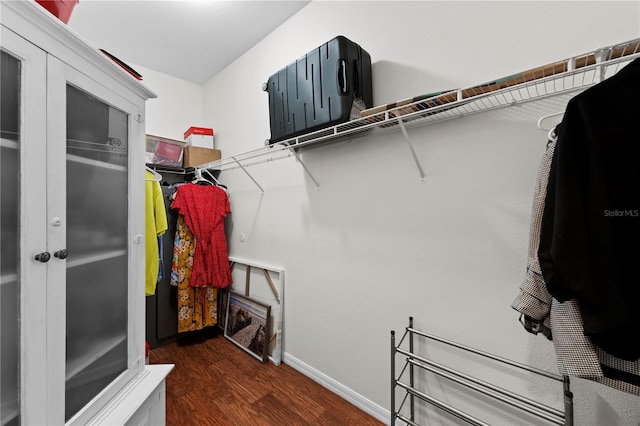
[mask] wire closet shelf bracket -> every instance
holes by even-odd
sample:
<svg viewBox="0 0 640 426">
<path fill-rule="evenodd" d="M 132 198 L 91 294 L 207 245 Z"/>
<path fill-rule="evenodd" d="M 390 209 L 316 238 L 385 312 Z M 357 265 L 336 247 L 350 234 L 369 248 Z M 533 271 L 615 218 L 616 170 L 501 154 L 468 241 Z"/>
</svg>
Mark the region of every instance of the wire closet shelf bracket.
<svg viewBox="0 0 640 426">
<path fill-rule="evenodd" d="M 489 426 L 489 424 L 442 401 L 417 388 L 415 377 L 417 368 L 434 374 L 456 383 L 499 402 L 552 424 L 573 426 L 573 395 L 570 389 L 570 381 L 568 376 L 562 376 L 482 351 L 423 332 L 413 327 L 413 317 L 410 317 L 408 326 L 400 341 L 396 343 L 395 331 L 391 330 L 391 425 L 395 425 L 398 419 L 408 425 L 421 426 L 416 422 L 415 409 L 415 400 L 419 399 L 470 424 L 477 426 Z M 473 354 L 492 363 L 527 372 L 562 383 L 564 411 L 557 409 L 451 368 L 443 364 L 425 358 L 415 353 L 416 339 L 421 339 L 425 344 L 427 340 L 435 341 L 461 351 Z M 397 356 L 405 356 L 405 362 L 400 373 L 396 377 L 396 360 Z M 401 403 L 396 405 L 396 388 L 403 388 L 404 395 Z M 403 343 L 408 337 L 408 343 Z"/>
</svg>

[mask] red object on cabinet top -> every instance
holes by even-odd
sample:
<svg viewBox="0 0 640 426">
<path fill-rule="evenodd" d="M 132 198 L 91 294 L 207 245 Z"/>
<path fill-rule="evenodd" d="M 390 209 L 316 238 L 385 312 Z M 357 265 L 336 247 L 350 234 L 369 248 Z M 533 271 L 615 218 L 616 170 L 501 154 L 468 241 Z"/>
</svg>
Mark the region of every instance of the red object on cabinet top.
<svg viewBox="0 0 640 426">
<path fill-rule="evenodd" d="M 71 16 L 73 9 L 80 0 L 59 0 L 55 1 L 43 0 L 36 0 L 38 4 L 42 6 L 59 19 L 64 23 L 67 24 Z"/>
</svg>

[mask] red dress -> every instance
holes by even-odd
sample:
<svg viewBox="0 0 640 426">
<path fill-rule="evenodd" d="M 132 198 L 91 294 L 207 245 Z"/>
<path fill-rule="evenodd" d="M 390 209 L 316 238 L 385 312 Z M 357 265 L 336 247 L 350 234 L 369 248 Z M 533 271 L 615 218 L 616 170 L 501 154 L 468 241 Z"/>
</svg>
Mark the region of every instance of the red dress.
<svg viewBox="0 0 640 426">
<path fill-rule="evenodd" d="M 205 186 L 194 184 L 186 184 L 179 187 L 170 208 L 175 209 L 182 215 L 189 229 L 195 237 L 196 241 L 190 285 L 194 287 L 205 287 L 209 285 L 218 288 L 227 288 L 232 282 L 228 259 L 228 251 L 224 223 L 224 217 L 231 212 L 228 198 L 226 193 L 223 189 L 216 186 Z"/>
</svg>

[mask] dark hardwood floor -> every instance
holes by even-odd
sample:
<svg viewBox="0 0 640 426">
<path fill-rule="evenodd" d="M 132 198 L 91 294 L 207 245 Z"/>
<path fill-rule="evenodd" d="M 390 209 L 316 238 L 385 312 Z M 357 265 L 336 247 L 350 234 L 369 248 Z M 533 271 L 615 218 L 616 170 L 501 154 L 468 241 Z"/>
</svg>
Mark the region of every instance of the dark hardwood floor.
<svg viewBox="0 0 640 426">
<path fill-rule="evenodd" d="M 287 426 L 302 425 L 325 426 L 343 425 L 356 426 L 378 426 L 382 423 L 284 363 L 276 366 L 269 362 L 263 364 L 228 341 L 216 326 L 203 332 L 151 350 L 149 357 L 151 364 L 171 363 L 176 365 L 167 378 L 166 421 L 168 426 L 208 425 L 259 426 Z"/>
</svg>

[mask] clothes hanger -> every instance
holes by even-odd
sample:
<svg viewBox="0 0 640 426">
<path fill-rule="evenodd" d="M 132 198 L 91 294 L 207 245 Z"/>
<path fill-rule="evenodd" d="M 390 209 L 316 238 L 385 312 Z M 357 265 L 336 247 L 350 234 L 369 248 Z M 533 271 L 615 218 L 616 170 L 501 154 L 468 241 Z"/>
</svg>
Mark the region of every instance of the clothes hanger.
<svg viewBox="0 0 640 426">
<path fill-rule="evenodd" d="M 146 178 L 145 181 L 154 181 L 159 182 L 162 180 L 162 176 L 159 173 L 147 166 L 145 166 L 146 171 L 151 172 L 149 173 L 153 174 L 153 178 L 149 177 Z"/>
<path fill-rule="evenodd" d="M 202 169 L 201 172 L 204 172 L 208 174 L 218 187 L 219 186 L 225 186 L 220 184 L 220 183 L 212 173 L 207 169 Z"/>
<path fill-rule="evenodd" d="M 562 116 L 564 115 L 564 111 L 541 116 L 537 123 L 538 128 L 542 130 L 548 131 L 547 136 L 547 140 L 557 142 L 557 137 L 556 128 L 558 124 L 562 121 Z M 544 124 L 549 121 L 550 126 Z M 553 118 L 555 120 L 548 121 Z"/>
<path fill-rule="evenodd" d="M 215 187 L 215 184 L 211 181 L 202 176 L 202 169 L 198 168 L 196 168 L 194 172 L 195 173 L 195 177 L 192 181 L 193 184 L 203 183 L 207 183 L 210 185 L 214 185 Z M 208 174 L 212 175 L 209 173 L 208 173 Z"/>
<path fill-rule="evenodd" d="M 542 116 L 538 121 L 537 123 L 537 127 L 542 130 L 546 131 L 550 131 L 554 129 L 557 124 L 561 121 L 563 114 L 564 116 L 564 111 L 560 112 L 558 112 Z M 554 120 L 550 122 L 554 124 L 552 125 L 545 125 L 545 122 L 549 120 L 550 119 L 555 118 L 560 116 L 560 120 Z"/>
<path fill-rule="evenodd" d="M 196 174 L 196 180 L 200 177 L 201 181 L 205 181 L 210 183 L 213 185 L 218 187 L 222 189 L 229 195 L 229 193 L 227 187 L 219 182 L 215 176 L 207 169 L 202 169 L 196 168 L 195 172 Z M 215 184 L 201 176 L 203 172 L 209 175 Z"/>
</svg>

